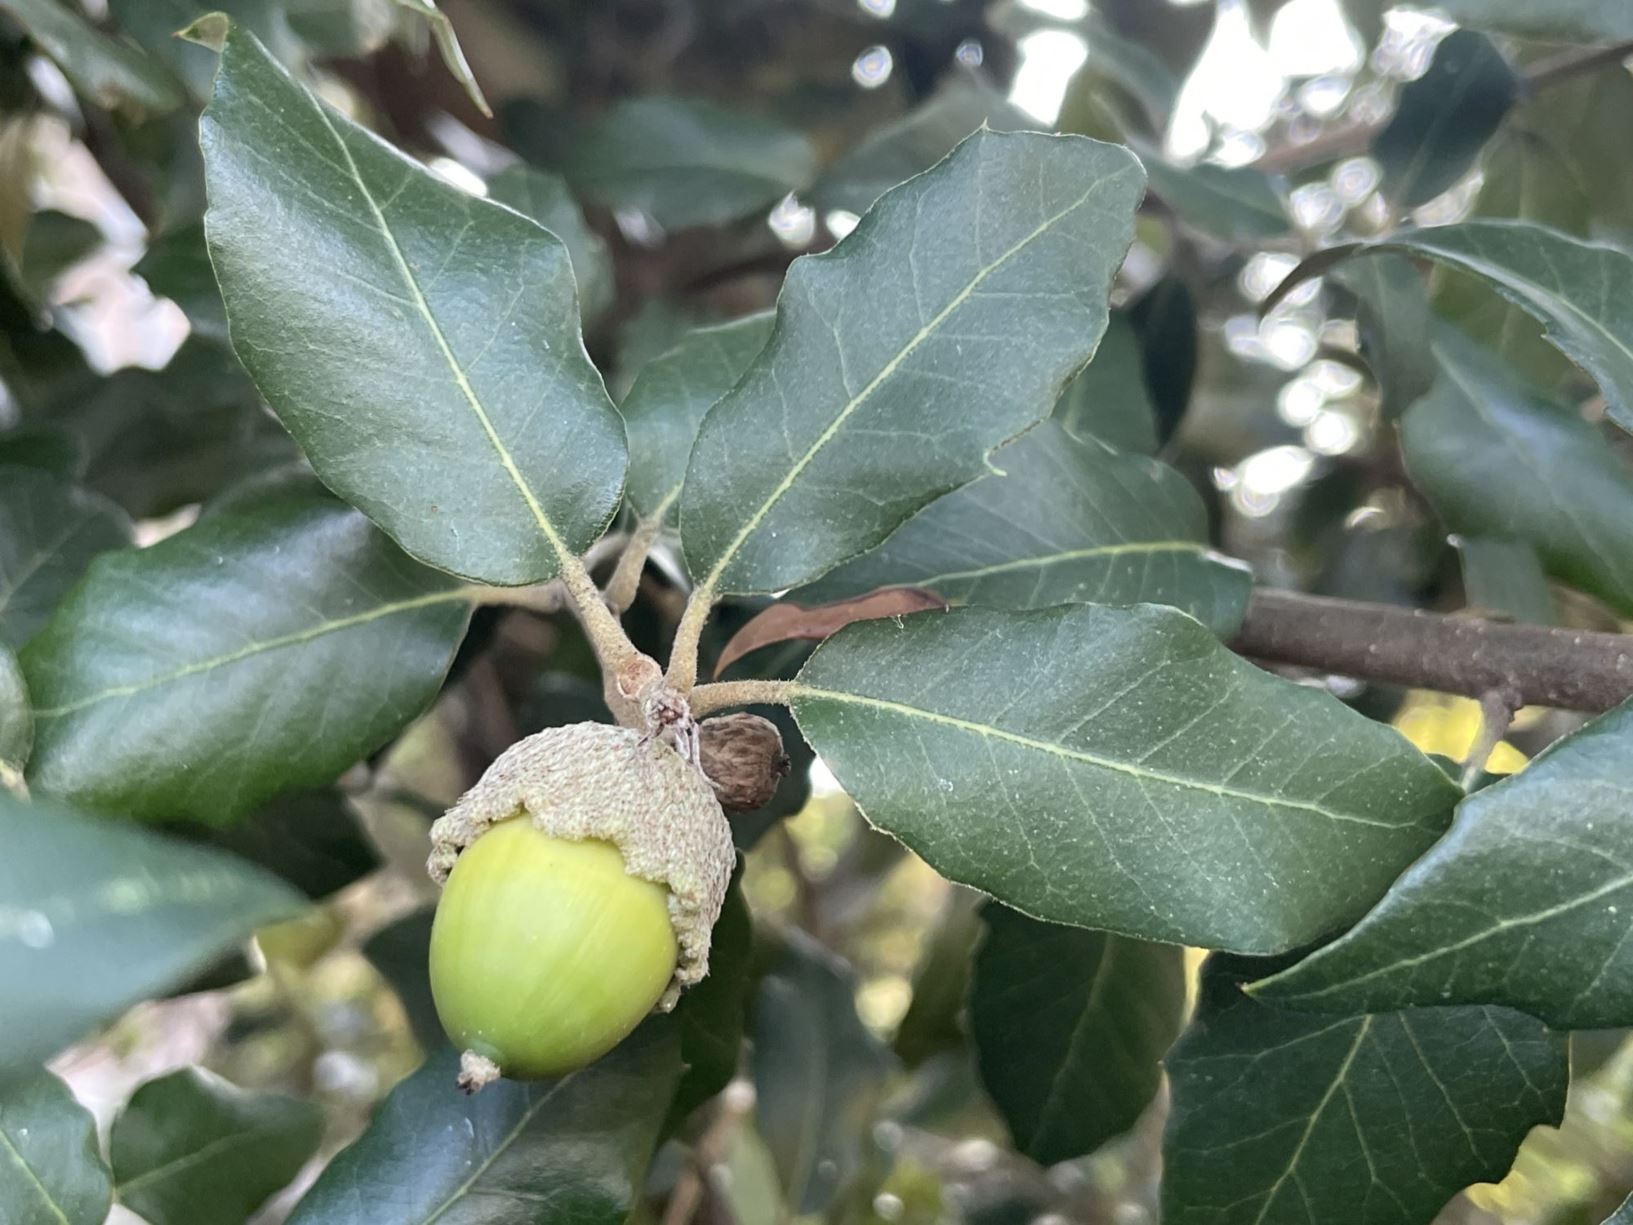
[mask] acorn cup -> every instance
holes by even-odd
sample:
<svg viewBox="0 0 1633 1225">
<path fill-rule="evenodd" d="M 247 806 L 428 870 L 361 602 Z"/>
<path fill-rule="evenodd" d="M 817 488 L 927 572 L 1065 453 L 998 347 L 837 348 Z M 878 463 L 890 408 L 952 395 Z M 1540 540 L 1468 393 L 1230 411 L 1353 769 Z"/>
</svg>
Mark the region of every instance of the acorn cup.
<svg viewBox="0 0 1633 1225">
<path fill-rule="evenodd" d="M 709 778 L 667 744 L 622 727 L 589 723 L 547 730 L 511 746 L 433 828 L 429 873 L 445 886 L 432 927 L 429 976 L 438 1015 L 450 1037 L 464 1049 L 459 1086 L 471 1093 L 500 1076 L 529 1080 L 559 1075 L 596 1060 L 629 1034 L 648 1013 L 672 1009 L 682 990 L 707 974 L 710 936 L 736 859 L 730 830 Z"/>
</svg>

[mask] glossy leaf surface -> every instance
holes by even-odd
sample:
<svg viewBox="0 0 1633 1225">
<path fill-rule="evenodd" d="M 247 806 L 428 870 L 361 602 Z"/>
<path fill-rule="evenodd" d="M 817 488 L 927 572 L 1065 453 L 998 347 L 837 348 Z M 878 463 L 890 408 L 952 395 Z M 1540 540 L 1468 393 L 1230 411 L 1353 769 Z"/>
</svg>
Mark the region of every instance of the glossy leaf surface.
<svg viewBox="0 0 1633 1225">
<path fill-rule="evenodd" d="M 808 580 L 878 542 L 922 505 L 981 474 L 988 450 L 1045 416 L 1070 376 L 1090 358 L 1106 325 L 1109 283 L 1129 244 L 1144 175 L 1128 150 L 1080 138 L 984 132 L 971 136 L 943 164 L 883 197 L 848 237 L 829 253 L 796 261 L 784 282 L 771 339 L 737 386 L 707 413 L 693 451 L 680 509 L 688 566 L 705 586 L 724 592 L 767 593 Z"/>
<path fill-rule="evenodd" d="M 410 553 L 437 567 L 490 583 L 517 584 L 551 577 L 565 554 L 580 552 L 599 536 L 617 505 L 626 460 L 622 426 L 581 341 L 572 265 L 566 245 L 528 219 L 456 188 L 324 104 L 291 78 L 251 34 L 235 26 L 228 35 L 212 99 L 200 126 L 210 207 L 204 222 L 235 349 L 262 392 L 329 486 L 374 519 Z"/>
<path fill-rule="evenodd" d="M 112 1125 L 109 1146 L 118 1199 L 153 1225 L 191 1225 L 206 1220 L 227 1225 L 245 1222 L 267 1197 L 290 1181 L 318 1147 L 322 1129 L 322 1113 L 315 1104 L 279 1094 L 246 1092 L 199 1067 L 186 1067 L 138 1086 Z"/>
<path fill-rule="evenodd" d="M 1173 1225 L 1319 1225 L 1339 1219 L 1377 1225 L 1427 1225 L 1455 1193 L 1472 1182 L 1497 1181 L 1507 1172 L 1522 1138 L 1535 1125 L 1557 1123 L 1563 1111 L 1567 1074 L 1566 1041 L 1528 1016 L 1498 1008 L 1436 1008 L 1372 1015 L 1316 1015 L 1277 1010 L 1242 994 L 1239 980 L 1254 967 L 1214 957 L 1205 968 L 1198 1014 L 1167 1060 L 1174 1098 L 1164 1142 L 1163 1220 Z"/>
<path fill-rule="evenodd" d="M 263 924 L 295 914 L 303 903 L 296 893 L 263 872 L 219 852 L 189 846 L 128 825 L 87 817 L 47 801 L 25 804 L 0 788 L 0 838 L 7 850 L 0 863 L 0 1025 L 0 1078 L 50 1055 L 134 1003 L 180 983 Z"/>
<path fill-rule="evenodd" d="M 306 497 L 274 502 L 243 514 L 218 513 L 150 548 L 105 556 L 20 658 L 36 706 L 36 736 L 29 780 L 39 791 L 144 819 L 228 824 L 282 789 L 330 782 L 353 762 L 378 747 L 420 713 L 438 691 L 470 614 L 468 600 L 454 580 L 411 561 L 355 511 L 326 498 Z"/>
<path fill-rule="evenodd" d="M 1152 459 L 1114 454 L 1095 441 L 1078 442 L 1054 422 L 1045 422 L 993 454 L 995 472 L 932 503 L 872 552 L 842 566 L 799 594 L 802 599 L 824 601 L 850 598 L 883 586 L 908 586 L 929 590 L 954 603 L 1026 610 L 1070 603 L 1164 603 L 1184 609 L 1223 636 L 1239 625 L 1251 583 L 1249 571 L 1208 549 L 1206 511 L 1182 475 Z"/>
<path fill-rule="evenodd" d="M 678 1041 L 671 1027 L 649 1023 L 596 1064 L 556 1080 L 526 1083 L 501 1080 L 468 1097 L 453 1087 L 459 1064 L 457 1052 L 444 1047 L 390 1093 L 361 1137 L 335 1157 L 289 1218 L 290 1225 L 355 1225 L 362 1204 L 372 1225 L 526 1225 L 553 1218 L 584 1225 L 622 1225 L 634 1207 L 659 1128 L 681 1072 Z"/>
<path fill-rule="evenodd" d="M 1192 617 L 1152 606 L 1119 609 L 1091 606 L 1015 613 L 969 608 L 850 626 L 818 648 L 793 685 L 793 711 L 814 747 L 873 823 L 899 838 L 940 872 L 1034 916 L 1168 942 L 1266 952 L 1296 947 L 1359 917 L 1444 827 L 1459 792 L 1441 770 L 1394 732 L 1350 711 L 1328 695 L 1275 678 L 1232 654 Z"/>
<path fill-rule="evenodd" d="M 1504 1004 L 1524 1010 L 1563 1030 L 1633 1024 L 1633 951 L 1628 948 L 1629 915 L 1633 913 L 1633 704 L 1624 704 L 1556 743 L 1518 773 L 1463 800 L 1450 833 L 1402 877 L 1373 911 L 1345 936 L 1256 989 L 1267 999 L 1307 1008 L 1376 1010 L 1441 1003 Z"/>
<path fill-rule="evenodd" d="M 969 1021 L 984 1084 L 1000 1109 L 1021 1152 L 1046 1165 L 1084 1155 L 1132 1127 L 1161 1084 L 1160 1059 L 1181 1028 L 1186 994 L 1182 949 L 1084 929 L 1039 922 L 991 902 L 982 909 L 985 934 L 977 952 L 969 1004 Z"/>
</svg>

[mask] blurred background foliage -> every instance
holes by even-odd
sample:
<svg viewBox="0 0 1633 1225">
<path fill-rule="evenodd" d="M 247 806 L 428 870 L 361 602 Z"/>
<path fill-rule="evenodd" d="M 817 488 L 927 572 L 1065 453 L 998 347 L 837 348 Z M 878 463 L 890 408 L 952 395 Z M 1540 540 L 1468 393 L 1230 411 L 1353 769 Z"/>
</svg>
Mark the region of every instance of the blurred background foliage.
<svg viewBox="0 0 1633 1225">
<path fill-rule="evenodd" d="M 572 248 L 589 348 L 618 396 L 691 326 L 769 307 L 788 261 L 842 237 L 881 190 L 930 165 L 975 126 L 1069 130 L 1134 144 L 1152 167 L 1152 193 L 1116 292 L 1117 387 L 1142 405 L 1117 444 L 1163 455 L 1207 495 L 1214 541 L 1270 583 L 1359 598 L 1614 629 L 1613 612 L 1474 538 L 1451 544 L 1436 513 L 1406 479 L 1365 363 L 1367 288 L 1308 281 L 1262 318 L 1258 306 L 1305 252 L 1334 239 L 1470 215 L 1534 218 L 1581 236 L 1633 241 L 1632 78 L 1614 59 L 1542 91 L 1526 85 L 1559 48 L 1458 31 L 1434 14 L 1371 0 L 445 0 L 479 91 L 439 60 L 436 6 L 384 0 L 97 0 L 78 12 L 49 0 L 0 0 L 1 464 L 43 467 L 78 480 L 86 529 L 149 544 L 220 504 L 303 478 L 298 454 L 235 365 L 201 237 L 202 189 L 194 129 L 214 58 L 170 33 L 211 7 L 232 9 L 329 99 L 469 190 L 486 192 L 554 228 Z M 698 1221 L 1058 1223 L 1155 1221 L 1163 1095 L 1094 1155 L 1049 1165 L 1018 1153 L 978 1069 L 965 1007 L 974 955 L 993 924 L 975 898 L 869 827 L 783 719 L 796 769 L 769 810 L 736 821 L 755 945 L 748 1056 L 738 1080 L 663 1148 L 650 1174 L 650 1204 L 689 1202 Z M 590 651 L 569 616 L 546 609 L 480 611 L 447 688 L 428 716 L 335 788 L 281 799 L 231 835 L 233 849 L 275 865 L 322 903 L 171 999 L 146 1005 L 53 1064 L 105 1129 L 139 1084 L 196 1063 L 240 1086 L 311 1096 L 323 1109 L 322 1143 L 303 1173 L 254 1219 L 275 1222 L 437 1037 L 422 970 L 432 889 L 423 872 L 426 825 L 518 735 L 603 714 Z M 1534 1134 L 1502 1184 L 1472 1188 L 1444 1210 L 1445 1222 L 1596 1223 L 1633 1184 L 1633 1053 L 1620 1032 L 1576 1036 L 1566 1125 Z M 1494 295 L 1440 272 L 1434 306 L 1503 350 L 1540 384 L 1582 401 L 1592 387 Z M 1460 758 L 1476 734 L 1473 703 L 1334 682 L 1343 696 L 1433 752 Z M 652 650 L 679 615 L 678 565 L 660 549 L 631 619 L 638 644 Z M 1491 767 L 1505 773 L 1574 724 L 1570 716 L 1525 711 Z M 788 675 L 805 652 L 786 645 L 752 654 L 733 675 Z M 710 650 L 755 610 L 748 602 L 721 616 Z M 1450 140 L 1433 119 L 1457 106 Z"/>
</svg>

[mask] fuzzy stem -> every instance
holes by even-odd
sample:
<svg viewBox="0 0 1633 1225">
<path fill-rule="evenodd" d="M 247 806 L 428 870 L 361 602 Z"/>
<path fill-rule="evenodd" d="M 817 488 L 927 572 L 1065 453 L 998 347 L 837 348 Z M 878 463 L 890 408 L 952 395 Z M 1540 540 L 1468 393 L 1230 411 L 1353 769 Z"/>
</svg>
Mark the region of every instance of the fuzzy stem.
<svg viewBox="0 0 1633 1225">
<path fill-rule="evenodd" d="M 693 715 L 699 717 L 714 711 L 728 707 L 755 704 L 790 705 L 795 682 L 783 680 L 751 680 L 707 683 L 691 690 L 689 704 Z"/>
<path fill-rule="evenodd" d="M 544 583 L 518 587 L 469 586 L 464 593 L 475 603 L 485 605 L 512 605 L 543 613 L 557 612 L 566 604 L 570 604 L 581 622 L 604 671 L 611 675 L 640 655 L 602 596 L 583 561 L 574 555 L 563 560 L 558 578 Z"/>
<path fill-rule="evenodd" d="M 639 655 L 616 617 L 608 607 L 601 593 L 581 560 L 573 555 L 562 559 L 560 577 L 577 610 L 586 632 L 605 671 L 614 672 Z"/>
<path fill-rule="evenodd" d="M 674 637 L 666 679 L 669 686 L 683 694 L 690 694 L 697 681 L 701 635 L 714 605 L 715 593 L 711 584 L 706 581 L 693 589 L 688 599 Z"/>
<path fill-rule="evenodd" d="M 620 615 L 634 603 L 644 566 L 662 528 L 663 522 L 661 516 L 648 520 L 639 520 L 631 533 L 605 589 L 605 601 L 615 614 Z"/>
</svg>

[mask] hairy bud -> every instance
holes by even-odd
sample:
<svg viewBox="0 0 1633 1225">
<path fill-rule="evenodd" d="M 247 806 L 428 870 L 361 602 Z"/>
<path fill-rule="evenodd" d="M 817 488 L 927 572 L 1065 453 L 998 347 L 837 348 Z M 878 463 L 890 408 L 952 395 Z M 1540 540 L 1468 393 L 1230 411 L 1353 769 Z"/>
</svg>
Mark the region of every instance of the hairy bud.
<svg viewBox="0 0 1633 1225">
<path fill-rule="evenodd" d="M 726 810 L 744 812 L 761 808 L 771 800 L 781 779 L 789 773 L 790 765 L 777 727 L 767 719 L 749 713 L 736 713 L 705 719 L 699 725 L 699 760 L 705 774 L 713 784 L 720 804 Z"/>
</svg>

